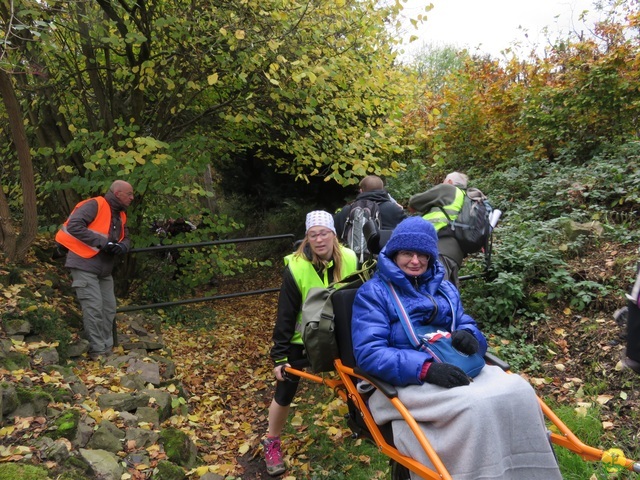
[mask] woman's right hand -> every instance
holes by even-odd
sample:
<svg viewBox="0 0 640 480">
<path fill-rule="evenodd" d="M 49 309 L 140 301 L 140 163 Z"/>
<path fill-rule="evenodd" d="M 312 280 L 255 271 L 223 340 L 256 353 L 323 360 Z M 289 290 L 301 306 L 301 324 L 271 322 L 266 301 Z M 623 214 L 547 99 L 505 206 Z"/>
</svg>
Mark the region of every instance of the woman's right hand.
<svg viewBox="0 0 640 480">
<path fill-rule="evenodd" d="M 283 374 L 283 367 L 289 368 L 292 366 L 288 363 L 284 364 L 280 364 L 275 366 L 273 371 L 274 373 L 275 378 L 279 381 L 285 381 L 285 378 Z"/>
<path fill-rule="evenodd" d="M 460 386 L 469 385 L 471 379 L 458 367 L 452 364 L 431 362 L 423 381 L 446 388 L 451 388 Z"/>
</svg>

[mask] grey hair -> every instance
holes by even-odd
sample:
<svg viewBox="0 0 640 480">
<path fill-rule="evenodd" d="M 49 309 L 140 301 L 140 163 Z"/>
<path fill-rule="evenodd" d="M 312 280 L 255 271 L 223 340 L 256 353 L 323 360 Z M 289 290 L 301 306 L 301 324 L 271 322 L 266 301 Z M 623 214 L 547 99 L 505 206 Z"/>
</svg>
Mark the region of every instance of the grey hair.
<svg viewBox="0 0 640 480">
<path fill-rule="evenodd" d="M 443 183 L 450 183 L 456 186 L 461 188 L 466 189 L 468 184 L 468 175 L 458 172 L 450 172 L 445 178 Z"/>
</svg>

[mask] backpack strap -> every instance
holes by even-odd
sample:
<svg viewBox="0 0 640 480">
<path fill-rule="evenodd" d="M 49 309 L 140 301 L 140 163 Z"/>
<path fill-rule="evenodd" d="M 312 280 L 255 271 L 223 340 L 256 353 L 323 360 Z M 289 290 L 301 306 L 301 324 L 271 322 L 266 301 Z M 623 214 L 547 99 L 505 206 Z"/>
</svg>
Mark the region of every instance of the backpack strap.
<svg viewBox="0 0 640 480">
<path fill-rule="evenodd" d="M 466 190 L 456 186 L 456 194 L 452 203 L 445 206 L 439 205 L 434 207 L 441 211 L 446 219 L 446 222 L 442 217 L 429 218 L 425 218 L 435 211 L 434 209 L 422 216 L 435 225 L 442 223 L 447 223 L 447 226 L 451 226 L 456 220 L 450 217 L 454 215 L 459 216 L 465 201 L 468 196 Z M 460 200 L 460 195 L 462 195 L 462 201 L 458 210 L 453 210 L 453 208 Z"/>
<path fill-rule="evenodd" d="M 395 308 L 400 320 L 401 324 L 411 343 L 414 347 L 419 349 L 422 344 L 416 334 L 405 310 L 391 282 L 388 281 L 384 283 L 391 296 Z M 445 291 L 440 288 L 437 290 L 443 294 L 449 303 L 452 311 L 453 320 L 452 324 L 451 331 L 455 331 L 457 318 L 457 313 L 453 303 Z"/>
<path fill-rule="evenodd" d="M 370 279 L 375 271 L 378 262 L 374 259 L 369 259 L 363 263 L 362 267 L 354 272 L 339 280 L 333 282 L 326 287 L 327 288 L 337 287 L 338 288 L 344 284 L 349 284 L 359 280 L 363 283 Z"/>
</svg>

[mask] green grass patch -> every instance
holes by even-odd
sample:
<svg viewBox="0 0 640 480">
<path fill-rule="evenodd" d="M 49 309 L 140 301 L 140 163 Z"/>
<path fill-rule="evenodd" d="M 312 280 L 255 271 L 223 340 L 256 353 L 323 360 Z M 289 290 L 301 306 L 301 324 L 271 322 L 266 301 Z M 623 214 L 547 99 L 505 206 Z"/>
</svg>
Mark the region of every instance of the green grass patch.
<svg viewBox="0 0 640 480">
<path fill-rule="evenodd" d="M 373 443 L 361 438 L 353 439 L 344 416 L 347 412 L 347 406 L 326 387 L 308 382 L 304 384 L 292 407 L 288 422 L 282 437 L 284 454 L 289 468 L 288 474 L 298 478 L 343 480 L 367 480 L 389 478 L 389 459 L 379 451 Z"/>
<path fill-rule="evenodd" d="M 554 412 L 565 424 L 584 444 L 605 450 L 613 448 L 620 448 L 628 458 L 637 460 L 640 451 L 636 446 L 631 452 L 618 442 L 611 442 L 607 440 L 605 431 L 600 420 L 600 413 L 597 407 L 587 409 L 580 414 L 571 406 L 550 404 Z M 619 466 L 592 461 L 586 461 L 572 451 L 562 447 L 554 446 L 562 474 L 564 480 L 610 480 L 637 479 L 637 474 L 626 470 Z M 629 438 L 628 434 L 634 433 L 616 432 L 617 436 L 621 438 Z"/>
<path fill-rule="evenodd" d="M 0 465 L 0 480 L 48 480 L 52 477 L 49 477 L 45 468 L 36 466 L 22 464 L 8 463 Z"/>
</svg>

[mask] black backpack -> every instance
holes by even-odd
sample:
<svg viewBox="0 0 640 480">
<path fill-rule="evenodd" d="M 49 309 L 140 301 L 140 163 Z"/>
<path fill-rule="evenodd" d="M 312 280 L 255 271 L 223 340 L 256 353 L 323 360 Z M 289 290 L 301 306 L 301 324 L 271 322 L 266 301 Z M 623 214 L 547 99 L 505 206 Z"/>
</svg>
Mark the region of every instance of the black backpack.
<svg viewBox="0 0 640 480">
<path fill-rule="evenodd" d="M 356 253 L 360 264 L 372 257 L 368 249 L 363 227 L 368 220 L 373 220 L 379 230 L 381 223 L 378 203 L 374 201 L 366 199 L 361 199 L 355 201 L 350 204 L 350 211 L 343 230 L 341 241 Z"/>
<path fill-rule="evenodd" d="M 476 253 L 487 247 L 492 230 L 490 222 L 490 218 L 493 208 L 486 197 L 479 189 L 473 188 L 469 188 L 465 193 L 463 205 L 460 212 L 455 220 L 449 222 L 449 227 L 460 245 L 462 251 L 466 254 L 471 254 Z M 449 217 L 445 212 L 448 219 Z"/>
</svg>

